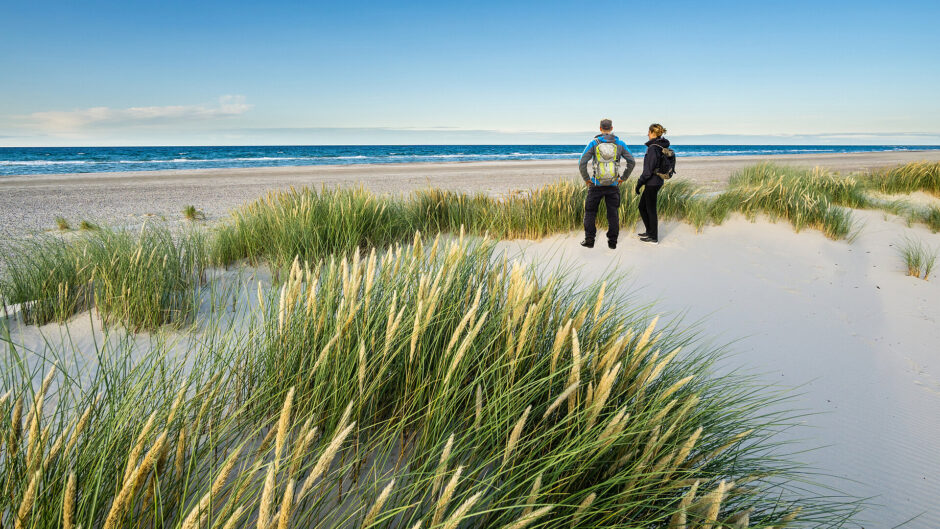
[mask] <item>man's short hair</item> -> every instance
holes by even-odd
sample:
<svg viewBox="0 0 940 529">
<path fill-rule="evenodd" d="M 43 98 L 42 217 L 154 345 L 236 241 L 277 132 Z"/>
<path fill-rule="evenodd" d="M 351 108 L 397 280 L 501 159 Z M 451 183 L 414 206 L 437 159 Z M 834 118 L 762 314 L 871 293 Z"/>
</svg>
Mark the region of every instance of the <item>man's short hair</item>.
<svg viewBox="0 0 940 529">
<path fill-rule="evenodd" d="M 602 130 L 609 131 L 613 129 L 612 122 L 611 118 L 610 120 L 605 118 L 600 121 L 600 127 Z"/>
</svg>

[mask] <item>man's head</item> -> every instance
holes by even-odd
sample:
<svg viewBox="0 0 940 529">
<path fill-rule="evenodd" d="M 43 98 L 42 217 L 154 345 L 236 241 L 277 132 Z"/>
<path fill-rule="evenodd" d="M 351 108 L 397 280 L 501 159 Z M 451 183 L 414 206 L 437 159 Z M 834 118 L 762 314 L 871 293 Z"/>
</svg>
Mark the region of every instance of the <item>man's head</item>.
<svg viewBox="0 0 940 529">
<path fill-rule="evenodd" d="M 612 120 L 605 118 L 600 121 L 600 131 L 603 133 L 610 133 L 613 131 Z"/>
</svg>

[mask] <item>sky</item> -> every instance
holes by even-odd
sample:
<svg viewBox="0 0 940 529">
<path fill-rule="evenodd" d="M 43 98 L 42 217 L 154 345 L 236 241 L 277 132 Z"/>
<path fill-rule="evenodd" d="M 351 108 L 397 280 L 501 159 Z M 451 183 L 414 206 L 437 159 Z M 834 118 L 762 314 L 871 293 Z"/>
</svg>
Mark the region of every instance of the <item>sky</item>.
<svg viewBox="0 0 940 529">
<path fill-rule="evenodd" d="M 652 121 L 664 124 L 673 138 L 692 143 L 859 144 L 940 144 L 940 2 L 915 0 L 903 3 L 856 1 L 522 2 L 479 0 L 471 2 L 350 2 L 84 1 L 0 1 L 0 146 L 355 144 L 581 144 L 603 117 L 612 118 L 618 135 L 638 143 Z"/>
</svg>

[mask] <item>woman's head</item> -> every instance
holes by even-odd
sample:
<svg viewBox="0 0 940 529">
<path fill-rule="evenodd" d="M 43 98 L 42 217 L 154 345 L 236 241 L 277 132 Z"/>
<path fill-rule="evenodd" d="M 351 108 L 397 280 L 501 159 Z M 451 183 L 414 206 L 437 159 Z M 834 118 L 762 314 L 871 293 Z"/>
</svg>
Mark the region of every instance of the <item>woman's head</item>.
<svg viewBox="0 0 940 529">
<path fill-rule="evenodd" d="M 663 136 L 666 132 L 666 130 L 661 124 L 655 123 L 650 125 L 649 129 L 649 133 L 648 135 L 650 139 Z"/>
</svg>

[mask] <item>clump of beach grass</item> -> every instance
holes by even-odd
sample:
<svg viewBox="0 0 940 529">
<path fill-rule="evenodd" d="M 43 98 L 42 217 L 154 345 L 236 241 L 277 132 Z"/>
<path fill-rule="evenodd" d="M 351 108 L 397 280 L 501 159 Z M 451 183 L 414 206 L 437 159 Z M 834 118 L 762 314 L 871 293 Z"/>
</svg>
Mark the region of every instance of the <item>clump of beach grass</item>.
<svg viewBox="0 0 940 529">
<path fill-rule="evenodd" d="M 70 224 L 67 219 L 61 216 L 56 216 L 54 221 L 58 230 L 63 231 L 69 231 L 71 228 Z"/>
<path fill-rule="evenodd" d="M 206 216 L 204 212 L 198 209 L 193 205 L 186 205 L 182 211 L 184 218 L 189 221 L 205 220 Z"/>
<path fill-rule="evenodd" d="M 0 279 L 0 293 L 7 304 L 20 304 L 24 322 L 40 325 L 52 321 L 63 322 L 76 313 L 95 306 L 105 318 L 120 321 L 134 329 L 153 328 L 163 324 L 187 321 L 194 308 L 194 288 L 201 280 L 206 260 L 204 236 L 196 231 L 175 236 L 166 229 L 146 226 L 139 231 L 99 229 L 68 239 L 52 236 L 10 242 L 3 246 L 3 275 Z"/>
<path fill-rule="evenodd" d="M 83 231 L 91 231 L 100 229 L 100 226 L 90 221 L 86 220 L 82 220 L 79 224 L 79 229 Z"/>
<path fill-rule="evenodd" d="M 940 162 L 923 162 L 914 162 L 894 167 L 877 170 L 869 172 L 867 176 L 869 185 L 883 193 L 890 194 L 908 194 L 918 191 L 924 191 L 940 198 Z"/>
<path fill-rule="evenodd" d="M 938 251 L 929 247 L 921 240 L 910 238 L 906 238 L 899 247 L 898 251 L 906 267 L 908 276 L 920 278 L 927 280 L 934 269 L 938 255 Z"/>
<path fill-rule="evenodd" d="M 168 353 L 169 345 L 156 341 L 148 354 L 128 355 L 129 343 L 97 352 L 125 360 L 101 363 L 95 372 L 79 374 L 67 365 L 34 385 L 44 366 L 25 369 L 28 353 L 8 342 L 0 384 L 0 434 L 5 450 L 0 465 L 0 518 L 6 524 L 50 528 L 67 519 L 77 527 L 295 527 L 504 527 L 583 528 L 626 525 L 665 526 L 679 512 L 690 525 L 714 526 L 746 513 L 752 527 L 782 526 L 798 507 L 797 522 L 839 528 L 855 508 L 832 497 L 806 493 L 799 484 L 806 477 L 783 457 L 786 445 L 775 441 L 774 433 L 799 419 L 781 412 L 779 399 L 736 374 L 718 375 L 711 368 L 723 352 L 695 342 L 685 330 L 662 324 L 595 284 L 585 290 L 494 255 L 493 243 L 461 237 L 427 239 L 415 236 L 412 244 L 334 254 L 310 261 L 294 259 L 281 282 L 260 292 L 261 301 L 249 327 L 224 329 L 190 342 L 184 359 Z M 703 501 L 684 501 L 697 486 Z M 564 394 L 570 406 L 553 405 Z"/>
</svg>

